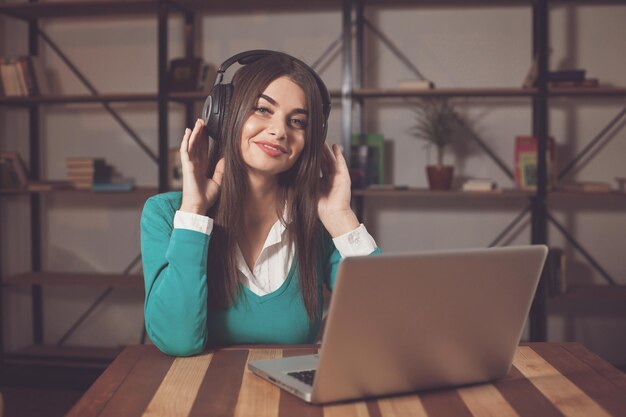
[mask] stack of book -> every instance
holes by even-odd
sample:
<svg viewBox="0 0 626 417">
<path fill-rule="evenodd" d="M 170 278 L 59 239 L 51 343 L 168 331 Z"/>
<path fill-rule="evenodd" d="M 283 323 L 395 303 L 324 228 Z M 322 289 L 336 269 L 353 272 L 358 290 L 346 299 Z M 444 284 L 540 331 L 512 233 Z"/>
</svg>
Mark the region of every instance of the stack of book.
<svg viewBox="0 0 626 417">
<path fill-rule="evenodd" d="M 599 80 L 596 78 L 586 78 L 586 70 L 582 69 L 573 69 L 567 70 L 553 71 L 548 73 L 548 80 L 552 88 L 578 88 L 599 87 Z"/>
<path fill-rule="evenodd" d="M 44 69 L 38 57 L 36 56 L 23 55 L 18 57 L 8 58 L 4 58 L 0 57 L 0 96 L 15 97 L 37 96 L 50 94 L 50 89 L 47 77 Z"/>
<path fill-rule="evenodd" d="M 106 183 L 110 183 L 112 179 L 112 167 L 106 163 L 105 159 L 103 158 L 75 157 L 77 158 L 67 158 L 66 162 L 67 170 L 67 178 L 73 185 L 76 189 L 92 189 L 95 184 Z"/>
</svg>

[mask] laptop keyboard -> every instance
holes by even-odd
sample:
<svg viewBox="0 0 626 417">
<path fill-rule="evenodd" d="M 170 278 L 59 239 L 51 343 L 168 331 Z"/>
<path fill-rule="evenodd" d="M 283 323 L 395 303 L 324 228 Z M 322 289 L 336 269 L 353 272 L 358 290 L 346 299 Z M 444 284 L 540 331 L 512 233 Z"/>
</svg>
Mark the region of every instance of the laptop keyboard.
<svg viewBox="0 0 626 417">
<path fill-rule="evenodd" d="M 315 370 L 307 370 L 305 371 L 289 372 L 288 375 L 293 377 L 308 385 L 312 386 L 315 375 Z"/>
</svg>

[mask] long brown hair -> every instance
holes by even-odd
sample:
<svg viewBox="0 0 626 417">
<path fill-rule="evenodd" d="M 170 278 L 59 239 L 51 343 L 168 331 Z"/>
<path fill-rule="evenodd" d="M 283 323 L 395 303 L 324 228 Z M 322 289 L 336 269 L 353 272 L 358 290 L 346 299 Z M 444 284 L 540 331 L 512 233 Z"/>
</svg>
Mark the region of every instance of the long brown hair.
<svg viewBox="0 0 626 417">
<path fill-rule="evenodd" d="M 298 268 L 300 290 L 309 321 L 320 316 L 320 301 L 317 278 L 319 244 L 322 230 L 317 213 L 317 194 L 324 138 L 323 126 L 325 122 L 320 91 L 309 69 L 299 62 L 284 54 L 272 54 L 239 69 L 232 78 L 233 92 L 219 140 L 213 143 L 209 153 L 209 173 L 211 176 L 220 157 L 225 159 L 225 174 L 222 181 L 220 196 L 217 204 L 209 210 L 209 215 L 215 220 L 208 255 L 207 278 L 209 293 L 209 304 L 214 307 L 225 308 L 235 302 L 241 289 L 236 267 L 236 239 L 243 224 L 243 206 L 248 189 L 247 168 L 242 158 L 240 144 L 243 125 L 255 108 L 259 97 L 271 82 L 285 75 L 304 90 L 307 102 L 308 119 L 303 150 L 295 164 L 287 171 L 278 175 L 279 191 L 277 213 L 281 221 L 285 222 L 282 211 L 285 203 L 290 220 L 286 226 L 290 242 L 295 245 L 295 261 Z"/>
</svg>

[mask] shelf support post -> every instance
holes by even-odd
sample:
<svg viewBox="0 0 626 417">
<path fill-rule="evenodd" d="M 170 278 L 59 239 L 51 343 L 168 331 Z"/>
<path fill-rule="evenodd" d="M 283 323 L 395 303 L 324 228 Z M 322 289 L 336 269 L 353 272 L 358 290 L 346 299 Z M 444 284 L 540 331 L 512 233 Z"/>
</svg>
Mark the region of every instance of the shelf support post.
<svg viewBox="0 0 626 417">
<path fill-rule="evenodd" d="M 194 50 L 195 28 L 195 20 L 193 12 L 186 12 L 184 16 L 185 22 L 184 30 L 185 44 L 185 56 L 189 59 L 193 58 L 195 54 Z M 185 103 L 185 126 L 193 126 L 195 121 L 194 118 L 194 102 L 190 101 Z"/>
<path fill-rule="evenodd" d="M 40 272 L 42 267 L 41 220 L 41 197 L 39 193 L 30 193 L 31 237 L 31 267 L 33 272 Z M 40 154 L 39 107 L 37 104 L 29 105 L 29 167 L 31 180 L 36 180 L 40 179 Z M 43 297 L 41 285 L 33 285 L 31 288 L 33 330 L 33 344 L 43 344 Z M 28 24 L 28 51 L 29 55 L 39 55 L 38 31 L 38 20 L 31 20 Z M 37 0 L 30 0 L 32 4 Z"/>
<path fill-rule="evenodd" d="M 168 154 L 168 122 L 167 81 L 167 62 L 168 52 L 167 48 L 168 32 L 168 15 L 169 9 L 167 0 L 159 0 L 159 6 L 157 32 L 158 51 L 157 56 L 158 92 L 158 183 L 159 194 L 168 190 L 167 174 Z"/>
<path fill-rule="evenodd" d="M 548 132 L 549 132 L 548 121 L 549 114 L 548 109 L 548 39 L 549 35 L 548 26 L 548 7 L 547 0 L 534 0 L 533 5 L 533 58 L 536 57 L 538 66 L 537 88 L 538 93 L 533 99 L 533 134 L 537 139 L 537 192 L 531 199 L 532 213 L 531 242 L 535 244 L 547 244 L 547 160 L 546 156 Z M 530 340 L 536 342 L 546 341 L 547 337 L 547 288 L 545 280 L 542 276 L 531 307 L 530 318 Z"/>
<path fill-rule="evenodd" d="M 342 38 L 343 54 L 342 59 L 343 63 L 342 68 L 342 87 L 341 91 L 342 109 L 342 136 L 343 154 L 348 164 L 350 164 L 350 153 L 352 120 L 352 103 L 351 101 L 352 91 L 352 11 L 353 3 L 359 0 L 342 0 Z"/>
</svg>

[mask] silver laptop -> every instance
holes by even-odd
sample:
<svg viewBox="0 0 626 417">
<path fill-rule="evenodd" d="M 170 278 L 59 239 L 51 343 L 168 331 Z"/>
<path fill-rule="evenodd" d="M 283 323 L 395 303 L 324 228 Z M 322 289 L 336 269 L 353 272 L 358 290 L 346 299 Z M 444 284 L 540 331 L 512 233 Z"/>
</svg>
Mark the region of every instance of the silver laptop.
<svg viewBox="0 0 626 417">
<path fill-rule="evenodd" d="M 248 366 L 251 371 L 308 402 L 323 403 L 416 391 L 422 389 L 463 385 L 488 381 L 505 376 L 509 370 L 524 327 L 547 253 L 547 247 L 539 245 L 405 254 L 390 254 L 348 258 L 342 261 L 330 304 L 322 346 L 318 355 L 251 361 Z"/>
</svg>

